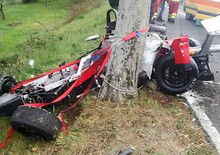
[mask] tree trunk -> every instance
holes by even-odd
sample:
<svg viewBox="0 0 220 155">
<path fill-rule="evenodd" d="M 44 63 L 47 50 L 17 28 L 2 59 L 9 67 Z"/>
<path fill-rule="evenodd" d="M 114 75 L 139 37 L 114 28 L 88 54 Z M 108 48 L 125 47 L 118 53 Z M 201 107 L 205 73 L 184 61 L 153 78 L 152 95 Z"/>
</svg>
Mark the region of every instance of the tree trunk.
<svg viewBox="0 0 220 155">
<path fill-rule="evenodd" d="M 106 78 L 100 91 L 99 95 L 102 99 L 106 99 L 115 102 L 124 102 L 126 98 L 136 97 L 138 92 L 137 89 L 137 85 L 139 70 L 138 70 L 140 62 L 139 62 L 144 50 L 146 34 L 141 37 L 130 40 L 119 46 L 114 46 L 112 49 L 112 53 L 107 69 Z M 119 38 L 116 36 L 125 36 L 134 31 L 138 31 L 142 29 L 147 27 L 149 21 L 150 9 L 151 0 L 130 0 L 128 1 L 124 0 L 120 0 L 119 4 L 118 17 L 115 34 L 116 41 Z"/>
<path fill-rule="evenodd" d="M 0 6 L 0 13 L 2 17 L 3 20 L 5 20 L 5 17 L 3 9 L 3 3 L 1 1 Z"/>
</svg>

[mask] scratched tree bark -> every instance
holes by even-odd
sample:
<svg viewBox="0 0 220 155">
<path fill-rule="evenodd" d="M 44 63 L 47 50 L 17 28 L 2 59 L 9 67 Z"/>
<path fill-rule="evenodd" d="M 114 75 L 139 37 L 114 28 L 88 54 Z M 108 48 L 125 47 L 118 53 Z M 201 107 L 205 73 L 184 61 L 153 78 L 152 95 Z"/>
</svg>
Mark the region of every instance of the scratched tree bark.
<svg viewBox="0 0 220 155">
<path fill-rule="evenodd" d="M 130 98 L 137 97 L 138 92 L 137 88 L 138 76 L 139 71 L 138 70 L 140 63 L 139 62 L 144 50 L 146 35 L 141 36 L 143 37 L 135 38 L 119 46 L 114 46 L 112 49 L 112 54 L 107 68 L 106 77 L 106 82 L 104 82 L 99 94 L 99 97 L 106 100 L 110 100 L 116 102 L 122 103 L 126 101 L 126 98 Z M 115 32 L 115 40 L 119 39 L 118 37 L 127 35 L 131 32 L 140 30 L 146 27 L 149 23 L 150 8 L 151 0 L 120 0 L 119 3 L 118 15 L 118 19 Z"/>
</svg>

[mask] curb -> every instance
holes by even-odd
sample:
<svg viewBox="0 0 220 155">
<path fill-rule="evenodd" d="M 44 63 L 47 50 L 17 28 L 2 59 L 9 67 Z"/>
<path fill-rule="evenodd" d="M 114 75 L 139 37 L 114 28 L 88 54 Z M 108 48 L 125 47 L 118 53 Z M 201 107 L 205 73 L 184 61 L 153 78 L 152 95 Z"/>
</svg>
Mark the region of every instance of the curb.
<svg viewBox="0 0 220 155">
<path fill-rule="evenodd" d="M 198 102 L 202 100 L 202 97 L 201 97 L 194 92 L 190 91 L 185 93 L 181 96 L 185 97 L 190 108 L 191 108 L 200 124 L 202 128 L 208 136 L 211 142 L 215 148 L 218 154 L 220 154 L 220 135 L 216 128 L 215 128 L 213 124 L 210 120 L 206 114 L 201 108 L 198 103 Z"/>
</svg>

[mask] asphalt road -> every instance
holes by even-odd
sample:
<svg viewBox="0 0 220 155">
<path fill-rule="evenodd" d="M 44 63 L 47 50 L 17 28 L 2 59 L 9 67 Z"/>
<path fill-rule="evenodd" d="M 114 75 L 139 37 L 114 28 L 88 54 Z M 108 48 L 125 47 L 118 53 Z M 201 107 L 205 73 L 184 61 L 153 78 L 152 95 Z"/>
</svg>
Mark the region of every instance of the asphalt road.
<svg viewBox="0 0 220 155">
<path fill-rule="evenodd" d="M 211 69 L 215 76 L 215 81 L 211 83 L 207 82 L 202 82 L 197 84 L 193 91 L 194 91 L 204 98 L 203 99 L 200 103 L 199 103 L 202 108 L 211 121 L 218 131 L 220 134 L 220 50 L 219 53 L 217 53 L 210 55 L 210 63 Z M 205 39 L 207 33 L 205 29 L 202 27 L 194 26 L 196 25 L 192 22 L 187 20 L 186 21 L 184 13 L 181 10 L 179 13 L 175 24 L 171 23 L 167 23 L 167 30 L 168 38 L 170 39 L 179 36 L 181 36 L 181 34 L 185 34 L 196 39 L 202 43 Z M 220 36 L 216 37 L 215 37 L 213 45 L 214 44 L 220 44 Z M 166 13 L 163 15 L 165 16 L 168 14 Z"/>
</svg>

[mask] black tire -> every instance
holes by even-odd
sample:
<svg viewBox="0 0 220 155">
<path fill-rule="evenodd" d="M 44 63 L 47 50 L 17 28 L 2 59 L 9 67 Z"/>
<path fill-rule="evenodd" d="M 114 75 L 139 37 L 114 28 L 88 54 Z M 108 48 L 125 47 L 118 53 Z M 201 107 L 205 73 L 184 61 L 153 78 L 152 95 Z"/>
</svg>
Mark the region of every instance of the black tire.
<svg viewBox="0 0 220 155">
<path fill-rule="evenodd" d="M 185 92 L 191 89 L 195 82 L 198 76 L 198 68 L 196 62 L 191 57 L 191 63 L 189 64 L 175 64 L 174 56 L 173 52 L 162 57 L 158 62 L 155 68 L 155 78 L 157 82 L 158 85 L 163 92 L 170 94 L 180 94 Z"/>
<path fill-rule="evenodd" d="M 0 75 L 0 96 L 5 93 L 9 93 L 9 92 L 11 89 L 15 84 L 16 83 L 14 78 L 8 75 Z"/>
<path fill-rule="evenodd" d="M 41 138 L 47 141 L 52 140 L 54 140 L 57 136 L 61 128 L 62 123 L 61 122 L 58 118 L 47 111 L 46 110 L 34 107 L 26 106 L 20 106 L 14 113 L 11 118 L 11 125 L 14 129 L 22 134 L 27 137 L 34 139 L 41 139 Z"/>
<path fill-rule="evenodd" d="M 186 19 L 190 21 L 193 21 L 194 16 L 188 13 L 186 13 Z"/>
</svg>

